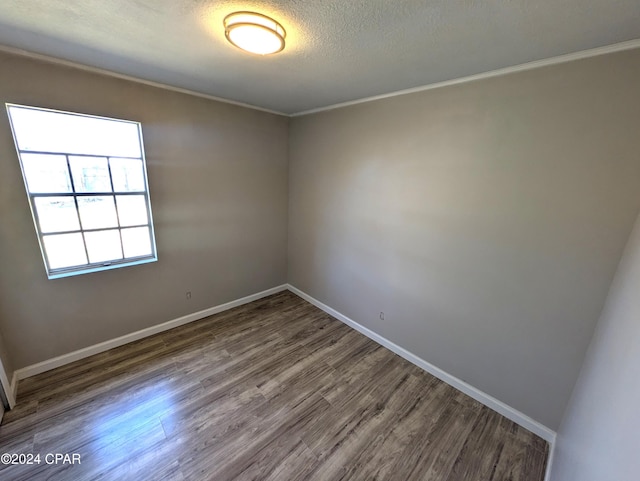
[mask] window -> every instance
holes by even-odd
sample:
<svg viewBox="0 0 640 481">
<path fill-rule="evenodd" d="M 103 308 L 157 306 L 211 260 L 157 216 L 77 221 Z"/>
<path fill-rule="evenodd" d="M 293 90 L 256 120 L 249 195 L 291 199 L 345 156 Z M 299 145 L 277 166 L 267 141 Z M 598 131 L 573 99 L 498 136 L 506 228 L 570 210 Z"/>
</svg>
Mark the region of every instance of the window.
<svg viewBox="0 0 640 481">
<path fill-rule="evenodd" d="M 157 260 L 142 139 L 141 125 L 136 122 L 16 105 L 6 104 L 36 230 L 39 240 L 48 277 L 54 278 L 143 263 Z"/>
</svg>

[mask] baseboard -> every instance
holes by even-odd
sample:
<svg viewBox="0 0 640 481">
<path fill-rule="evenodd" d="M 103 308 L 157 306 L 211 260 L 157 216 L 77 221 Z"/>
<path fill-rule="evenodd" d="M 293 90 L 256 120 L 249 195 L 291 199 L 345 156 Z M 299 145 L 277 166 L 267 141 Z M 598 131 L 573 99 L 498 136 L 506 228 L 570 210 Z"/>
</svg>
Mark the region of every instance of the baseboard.
<svg viewBox="0 0 640 481">
<path fill-rule="evenodd" d="M 110 340 L 103 342 L 16 370 L 14 374 L 14 393 L 17 398 L 17 381 L 36 375 L 91 356 L 171 329 L 254 301 L 273 294 L 287 290 L 288 285 L 282 285 L 232 301 L 184 316 Z"/>
<path fill-rule="evenodd" d="M 550 443 L 550 454 L 547 470 L 547 475 L 553 459 L 553 450 L 556 432 L 515 409 L 437 367 L 358 323 L 291 285 L 282 285 L 264 291 L 184 316 L 107 341 L 16 370 L 12 378 L 11 389 L 14 399 L 17 398 L 18 381 L 137 340 L 157 334 L 188 323 L 198 320 L 288 289 L 302 298 L 417 366 L 532 432 L 536 434 Z"/>
<path fill-rule="evenodd" d="M 16 399 L 18 399 L 18 381 L 20 381 L 20 379 L 18 379 L 18 373 L 17 371 L 13 371 L 13 376 L 11 379 L 11 394 L 13 397 L 13 406 L 11 406 L 11 410 L 16 403 Z"/>
<path fill-rule="evenodd" d="M 349 318 L 293 286 L 288 284 L 289 290 L 334 317 L 346 324 L 415 365 L 423 369 L 448 384 L 466 394 L 502 415 L 546 440 L 552 445 L 555 439 L 556 433 L 551 429 L 536 421 L 528 416 L 439 368 Z"/>
</svg>

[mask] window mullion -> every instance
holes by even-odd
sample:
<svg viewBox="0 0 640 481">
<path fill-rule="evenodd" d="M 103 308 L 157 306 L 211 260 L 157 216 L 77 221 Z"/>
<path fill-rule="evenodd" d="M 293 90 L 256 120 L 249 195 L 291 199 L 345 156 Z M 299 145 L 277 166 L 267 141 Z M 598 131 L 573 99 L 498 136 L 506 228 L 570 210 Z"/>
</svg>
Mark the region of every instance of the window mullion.
<svg viewBox="0 0 640 481">
<path fill-rule="evenodd" d="M 39 216 L 37 211 L 37 207 L 35 204 L 34 197 L 29 193 L 29 198 L 31 206 L 32 211 L 36 225 L 37 235 L 38 233 L 38 238 L 46 263 L 48 269 L 49 267 L 49 257 L 46 249 L 44 243 L 44 235 L 41 228 Z"/>
<path fill-rule="evenodd" d="M 122 255 L 124 260 L 126 257 L 124 252 L 124 248 L 122 236 L 122 226 L 120 220 L 119 210 L 113 181 L 111 167 L 110 157 L 107 157 L 107 165 L 109 176 L 110 183 L 113 194 L 114 205 L 115 207 L 118 224 L 118 230 L 119 236 Z"/>
<path fill-rule="evenodd" d="M 74 196 L 81 197 L 108 196 L 113 195 L 113 192 L 99 192 L 78 192 L 77 193 L 63 192 L 53 194 L 51 193 L 30 193 L 31 196 L 35 198 L 38 197 L 49 197 L 51 196 L 68 197 Z M 144 191 L 132 191 L 128 192 L 118 192 L 117 195 L 142 195 L 147 193 Z"/>
<path fill-rule="evenodd" d="M 44 151 L 34 150 L 18 149 L 18 152 L 22 153 L 31 154 L 57 155 L 68 155 L 82 157 L 108 157 L 104 154 L 92 154 L 74 153 L 58 151 Z M 127 159 L 136 160 L 140 160 L 140 157 L 130 156 L 115 156 L 112 158 Z"/>
<path fill-rule="evenodd" d="M 76 193 L 75 185 L 70 165 L 69 155 L 67 154 L 65 155 L 68 171 L 69 177 L 73 194 L 74 204 L 75 206 L 81 233 L 87 263 L 90 263 L 90 261 L 88 253 L 88 249 L 86 243 L 86 239 L 84 235 L 84 230 L 83 226 L 82 219 L 79 212 L 79 207 L 77 198 Z"/>
<path fill-rule="evenodd" d="M 29 198 L 31 205 L 31 207 L 36 225 L 38 234 L 42 232 L 39 216 L 35 202 L 34 197 L 30 194 L 29 193 Z M 52 197 L 50 196 L 45 196 L 48 197 Z"/>
</svg>

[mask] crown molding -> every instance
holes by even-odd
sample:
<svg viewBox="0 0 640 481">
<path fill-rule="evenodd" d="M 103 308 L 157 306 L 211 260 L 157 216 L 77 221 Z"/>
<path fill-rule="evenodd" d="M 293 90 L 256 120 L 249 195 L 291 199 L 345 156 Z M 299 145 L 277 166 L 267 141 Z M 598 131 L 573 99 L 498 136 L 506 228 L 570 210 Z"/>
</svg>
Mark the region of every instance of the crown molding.
<svg viewBox="0 0 640 481">
<path fill-rule="evenodd" d="M 250 109 L 286 117 L 299 117 L 388 98 L 485 79 L 588 58 L 632 49 L 640 48 L 640 38 L 628 41 L 543 59 L 463 77 L 392 92 L 339 103 L 289 114 L 207 94 L 187 89 L 114 72 L 109 70 L 93 67 L 47 55 L 35 53 L 9 46 L 0 45 L 0 52 L 4 52 L 64 66 L 150 86 L 197 97 Z"/>
<path fill-rule="evenodd" d="M 88 72 L 107 76 L 158 88 L 201 98 L 268 113 L 281 116 L 289 117 L 289 114 L 264 108 L 250 104 L 214 96 L 200 92 L 140 78 L 118 73 L 108 70 L 62 59 L 57 57 L 36 53 L 4 45 L 0 45 L 0 52 L 3 52 L 55 64 L 77 69 Z"/>
<path fill-rule="evenodd" d="M 290 117 L 297 117 L 341 108 L 388 98 L 439 88 L 466 83 L 489 78 L 506 75 L 529 70 L 573 61 L 631 49 L 640 48 L 640 39 L 634 39 L 634 40 L 576 52 L 499 69 L 431 84 L 363 98 L 312 109 L 290 114 Z"/>
</svg>

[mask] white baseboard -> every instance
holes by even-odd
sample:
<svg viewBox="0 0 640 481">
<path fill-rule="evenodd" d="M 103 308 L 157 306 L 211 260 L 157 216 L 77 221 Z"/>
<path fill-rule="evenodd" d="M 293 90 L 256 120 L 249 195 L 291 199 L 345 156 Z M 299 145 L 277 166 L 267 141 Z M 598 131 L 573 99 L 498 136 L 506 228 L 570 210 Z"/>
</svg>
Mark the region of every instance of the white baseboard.
<svg viewBox="0 0 640 481">
<path fill-rule="evenodd" d="M 270 289 L 213 307 L 190 314 L 113 339 L 84 348 L 16 370 L 14 374 L 13 387 L 14 393 L 17 397 L 17 381 L 36 375 L 79 360 L 126 344 L 134 341 L 160 333 L 171 329 L 248 303 L 282 291 L 287 290 L 287 285 L 281 285 Z"/>
<path fill-rule="evenodd" d="M 292 292 L 405 359 L 513 421 L 544 439 L 550 443 L 550 455 L 547 470 L 547 477 L 553 456 L 553 450 L 556 432 L 526 415 L 426 361 L 358 323 L 291 285 L 281 285 L 246 297 L 200 311 L 110 340 L 16 370 L 11 381 L 11 389 L 14 399 L 17 398 L 18 381 L 134 341 L 198 320 L 288 289 Z"/>
<path fill-rule="evenodd" d="M 556 433 L 551 429 L 536 421 L 528 416 L 439 368 L 349 318 L 293 286 L 288 284 L 288 289 L 302 298 L 351 327 L 415 365 L 423 369 L 448 384 L 466 394 L 502 415 L 546 440 L 552 445 L 555 439 Z"/>
<path fill-rule="evenodd" d="M 17 398 L 17 393 L 19 378 L 18 380 L 18 375 L 17 371 L 14 371 L 11 382 L 11 394 L 13 399 L 9 401 L 11 409 L 15 406 Z M 13 402 L 13 404 L 10 403 Z"/>
</svg>

